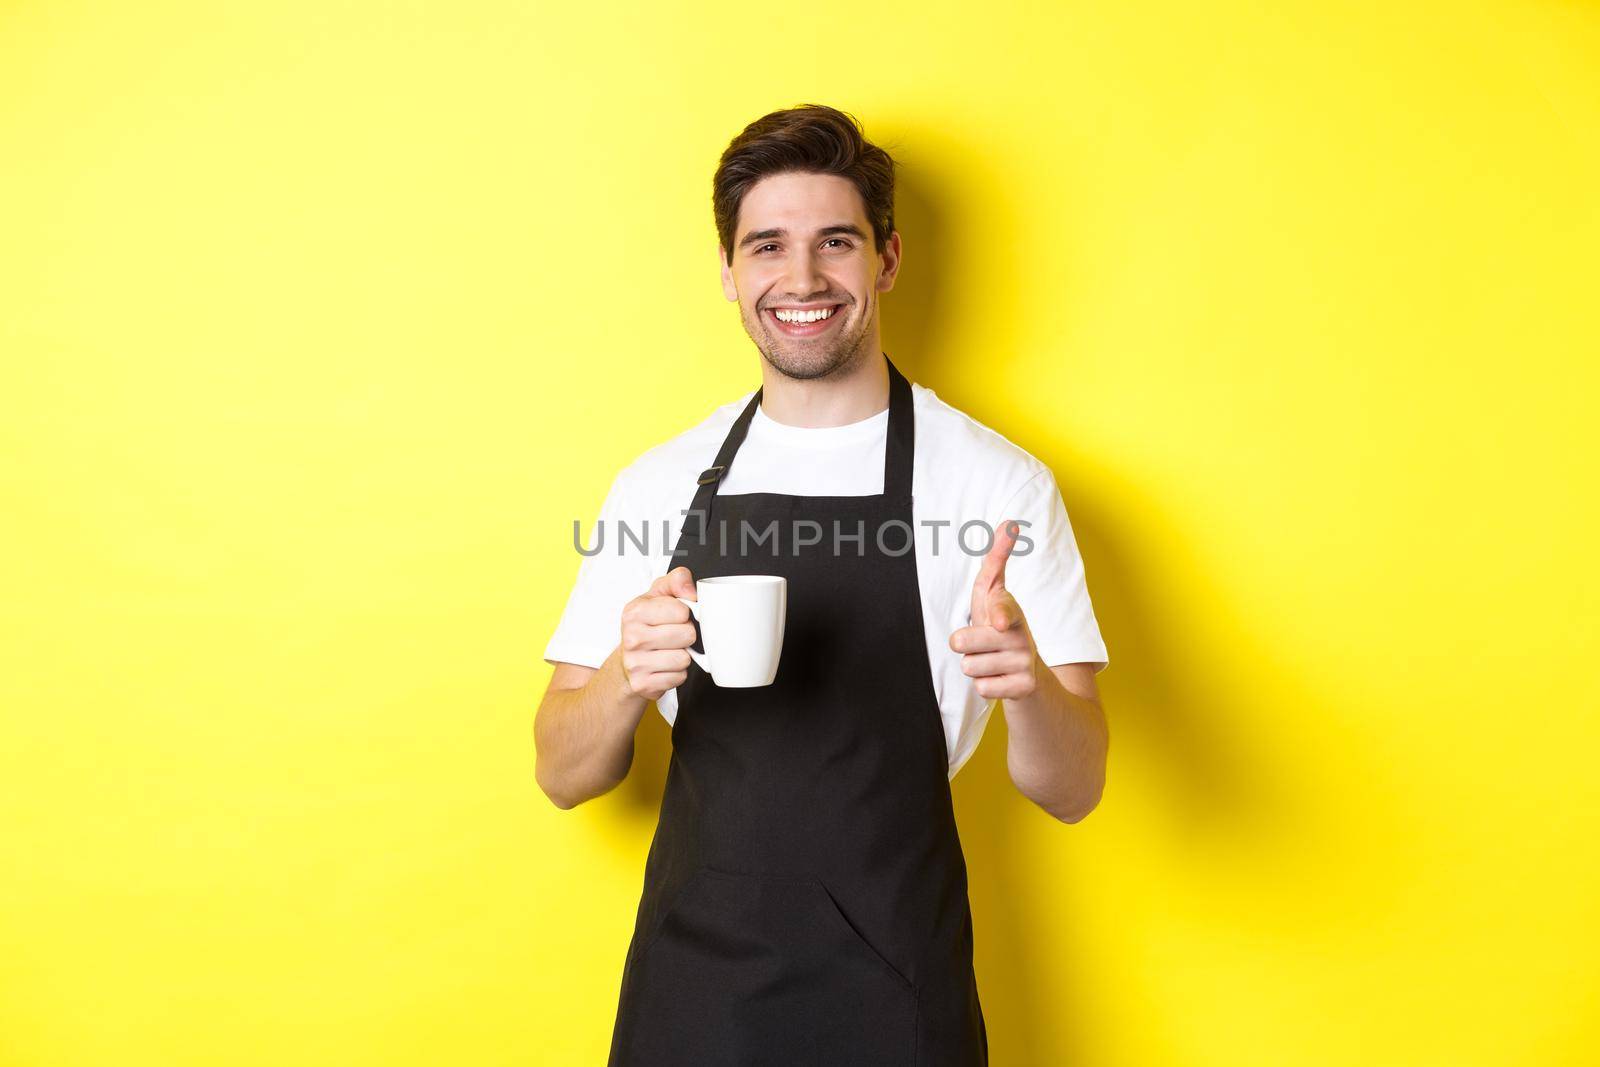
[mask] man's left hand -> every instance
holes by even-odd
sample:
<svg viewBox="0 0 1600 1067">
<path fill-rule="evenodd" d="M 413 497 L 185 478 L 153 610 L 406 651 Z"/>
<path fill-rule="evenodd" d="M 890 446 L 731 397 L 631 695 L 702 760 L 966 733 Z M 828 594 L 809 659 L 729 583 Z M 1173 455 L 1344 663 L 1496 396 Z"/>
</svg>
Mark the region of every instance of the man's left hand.
<svg viewBox="0 0 1600 1067">
<path fill-rule="evenodd" d="M 951 649 L 962 654 L 963 673 L 974 678 L 976 691 L 986 699 L 1019 699 L 1031 695 L 1037 688 L 1042 665 L 1021 608 L 1004 586 L 1005 563 L 1020 534 L 1020 527 L 1013 519 L 1000 524 L 973 587 L 969 625 L 955 631 L 948 640 Z"/>
</svg>

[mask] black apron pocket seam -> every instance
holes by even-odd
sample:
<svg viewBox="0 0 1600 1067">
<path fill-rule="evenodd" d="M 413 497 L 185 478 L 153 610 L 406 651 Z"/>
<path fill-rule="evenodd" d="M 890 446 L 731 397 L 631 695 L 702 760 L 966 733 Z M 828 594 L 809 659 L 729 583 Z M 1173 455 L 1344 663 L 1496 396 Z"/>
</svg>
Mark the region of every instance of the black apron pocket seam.
<svg viewBox="0 0 1600 1067">
<path fill-rule="evenodd" d="M 920 995 L 920 990 L 874 946 L 846 916 L 833 893 L 823 882 L 815 878 L 791 877 L 722 870 L 711 866 L 703 866 L 696 873 L 697 877 L 702 874 L 730 880 L 752 879 L 805 887 L 807 891 L 821 898 L 816 903 L 839 932 L 869 955 L 903 988 L 914 995 Z"/>
<path fill-rule="evenodd" d="M 881 964 L 884 970 L 909 992 L 915 995 L 920 994 L 917 986 L 908 979 L 873 946 L 843 912 L 831 890 L 821 880 L 809 879 L 807 883 L 823 896 L 822 906 L 845 933 Z"/>
</svg>

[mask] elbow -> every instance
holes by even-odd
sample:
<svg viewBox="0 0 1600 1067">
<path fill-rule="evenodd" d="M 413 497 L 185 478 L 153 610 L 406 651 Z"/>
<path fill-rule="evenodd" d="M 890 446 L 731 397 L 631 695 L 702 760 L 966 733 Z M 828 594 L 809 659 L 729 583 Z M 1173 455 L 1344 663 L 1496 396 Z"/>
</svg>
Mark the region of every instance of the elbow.
<svg viewBox="0 0 1600 1067">
<path fill-rule="evenodd" d="M 1064 804 L 1048 810 L 1058 821 L 1069 824 L 1079 823 L 1098 807 L 1103 797 L 1106 782 L 1109 744 L 1109 734 L 1102 726 L 1101 737 L 1101 752 L 1090 781 Z"/>
<path fill-rule="evenodd" d="M 1103 779 L 1088 789 L 1077 787 L 1068 792 L 1064 790 L 1047 791 L 1014 776 L 1013 782 L 1021 792 L 1039 808 L 1059 822 L 1071 824 L 1083 821 L 1099 804 L 1103 790 Z"/>
<path fill-rule="evenodd" d="M 1090 814 L 1098 805 L 1098 797 L 1095 800 L 1085 805 L 1069 808 L 1062 808 L 1050 811 L 1050 814 L 1060 822 L 1067 824 L 1075 824 L 1080 822 Z"/>
<path fill-rule="evenodd" d="M 535 779 L 540 789 L 557 809 L 569 810 L 587 801 L 603 795 L 616 786 L 621 779 L 597 778 L 582 768 L 571 768 L 561 773 L 554 773 L 543 761 L 536 758 Z"/>
<path fill-rule="evenodd" d="M 551 774 L 544 762 L 536 757 L 535 766 L 535 781 L 539 788 L 556 808 L 563 810 L 570 810 L 588 798 L 571 789 Z"/>
<path fill-rule="evenodd" d="M 621 783 L 621 776 L 600 773 L 590 764 L 568 765 L 551 760 L 536 752 L 534 774 L 537 786 L 557 809 L 569 810 L 587 801 L 603 795 Z"/>
<path fill-rule="evenodd" d="M 536 713 L 533 732 L 534 776 L 536 785 L 557 809 L 569 810 L 588 798 L 571 789 L 572 774 L 563 772 L 558 762 L 553 760 L 546 747 L 545 710 L 542 704 L 540 710 Z"/>
<path fill-rule="evenodd" d="M 557 809 L 568 810 L 576 806 L 578 801 L 551 784 L 542 776 L 536 773 L 535 777 L 537 785 L 544 794 Z"/>
<path fill-rule="evenodd" d="M 569 810 L 577 806 L 582 801 L 577 798 L 568 796 L 540 785 L 541 789 L 556 808 L 563 810 Z"/>
<path fill-rule="evenodd" d="M 1060 822 L 1068 824 L 1078 824 L 1098 807 L 1103 797 L 1104 785 L 1103 776 L 1095 784 L 1093 789 L 1073 798 L 1070 802 L 1046 808 L 1049 814 Z"/>
</svg>

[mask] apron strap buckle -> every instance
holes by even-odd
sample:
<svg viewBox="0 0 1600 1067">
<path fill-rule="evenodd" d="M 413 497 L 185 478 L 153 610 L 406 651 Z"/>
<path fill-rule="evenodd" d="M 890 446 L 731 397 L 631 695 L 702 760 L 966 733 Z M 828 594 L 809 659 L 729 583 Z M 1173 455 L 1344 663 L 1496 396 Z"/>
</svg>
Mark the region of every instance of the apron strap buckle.
<svg viewBox="0 0 1600 1067">
<path fill-rule="evenodd" d="M 697 484 L 702 485 L 712 484 L 719 481 L 726 469 L 726 465 L 716 465 L 706 469 L 700 474 Z"/>
</svg>

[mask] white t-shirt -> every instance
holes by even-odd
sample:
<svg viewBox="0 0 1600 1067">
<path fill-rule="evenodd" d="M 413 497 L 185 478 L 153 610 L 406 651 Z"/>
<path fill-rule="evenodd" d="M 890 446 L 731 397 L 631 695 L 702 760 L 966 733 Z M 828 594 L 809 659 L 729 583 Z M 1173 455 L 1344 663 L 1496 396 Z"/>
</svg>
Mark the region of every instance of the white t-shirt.
<svg viewBox="0 0 1600 1067">
<path fill-rule="evenodd" d="M 948 647 L 952 632 L 969 624 L 972 587 L 994 530 L 1009 518 L 1021 521 L 1023 534 L 1006 565 L 1005 584 L 1022 608 L 1040 655 L 1047 666 L 1086 661 L 1103 671 L 1109 660 L 1086 586 L 1085 571 L 1061 496 L 1050 468 L 1009 440 L 941 400 L 932 390 L 912 382 L 915 423 L 913 523 L 925 638 L 953 777 L 976 748 L 993 707 L 961 669 L 961 655 Z M 701 423 L 650 449 L 617 474 L 595 522 L 586 524 L 585 554 L 559 624 L 544 653 L 545 660 L 599 667 L 619 643 L 621 609 L 666 572 L 701 472 L 711 465 L 729 429 L 754 393 L 716 408 Z M 882 492 L 888 410 L 842 427 L 804 428 L 774 422 L 758 406 L 745 439 L 719 485 L 718 493 L 768 492 L 795 495 L 874 495 Z M 677 711 L 676 689 L 665 692 L 657 707 L 670 724 Z"/>
</svg>

